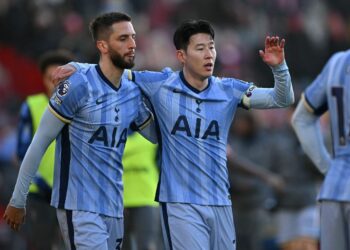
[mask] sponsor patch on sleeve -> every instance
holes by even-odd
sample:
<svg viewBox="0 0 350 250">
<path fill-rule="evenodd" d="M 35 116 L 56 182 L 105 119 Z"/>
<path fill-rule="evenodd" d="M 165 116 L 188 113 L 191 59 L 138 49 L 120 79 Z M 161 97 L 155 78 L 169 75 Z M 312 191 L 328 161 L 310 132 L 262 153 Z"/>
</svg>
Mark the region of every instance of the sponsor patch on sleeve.
<svg viewBox="0 0 350 250">
<path fill-rule="evenodd" d="M 245 93 L 245 94 L 247 97 L 251 97 L 252 95 L 252 91 L 257 87 L 253 85 L 251 85 L 247 90 Z"/>
<path fill-rule="evenodd" d="M 66 80 L 61 82 L 60 82 L 57 88 L 54 96 L 54 100 L 56 104 L 61 105 L 62 103 L 62 97 L 63 97 L 68 93 L 70 84 L 68 80 Z"/>
<path fill-rule="evenodd" d="M 70 83 L 69 82 L 68 80 L 64 80 L 66 81 L 62 81 L 58 86 L 57 91 L 56 91 L 58 96 L 61 97 L 65 96 L 68 92 Z"/>
</svg>

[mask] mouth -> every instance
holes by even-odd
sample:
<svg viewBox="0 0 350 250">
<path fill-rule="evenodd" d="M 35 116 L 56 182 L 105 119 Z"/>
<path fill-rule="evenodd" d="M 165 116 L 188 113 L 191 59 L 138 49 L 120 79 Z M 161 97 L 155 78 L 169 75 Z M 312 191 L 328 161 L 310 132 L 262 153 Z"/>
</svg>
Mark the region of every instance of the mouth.
<svg viewBox="0 0 350 250">
<path fill-rule="evenodd" d="M 214 64 L 212 63 L 207 63 L 203 65 L 205 66 L 203 67 L 207 70 L 205 71 L 212 71 L 214 66 Z"/>
<path fill-rule="evenodd" d="M 134 52 L 130 52 L 124 55 L 126 56 L 124 57 L 133 58 L 135 57 L 135 53 Z"/>
</svg>

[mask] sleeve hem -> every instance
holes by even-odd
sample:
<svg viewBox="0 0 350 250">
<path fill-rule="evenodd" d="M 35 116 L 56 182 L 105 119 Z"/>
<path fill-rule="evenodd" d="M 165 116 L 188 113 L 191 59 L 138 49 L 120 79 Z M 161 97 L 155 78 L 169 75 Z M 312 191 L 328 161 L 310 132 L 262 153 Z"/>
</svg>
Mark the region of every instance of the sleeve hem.
<svg viewBox="0 0 350 250">
<path fill-rule="evenodd" d="M 52 103 L 49 103 L 48 108 L 52 114 L 58 118 L 60 120 L 65 123 L 71 123 L 71 120 L 73 120 L 69 118 L 67 117 L 66 117 L 58 112 L 51 104 Z"/>
</svg>

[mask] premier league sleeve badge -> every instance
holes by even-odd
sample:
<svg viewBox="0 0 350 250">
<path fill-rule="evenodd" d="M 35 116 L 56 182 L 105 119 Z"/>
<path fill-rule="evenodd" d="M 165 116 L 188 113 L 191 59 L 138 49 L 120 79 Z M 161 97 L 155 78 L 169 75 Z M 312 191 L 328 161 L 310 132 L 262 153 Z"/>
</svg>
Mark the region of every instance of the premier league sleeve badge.
<svg viewBox="0 0 350 250">
<path fill-rule="evenodd" d="M 68 80 L 64 80 L 66 81 L 62 81 L 59 85 L 57 89 L 57 95 L 61 97 L 65 96 L 68 92 L 70 83 L 69 82 Z"/>
</svg>

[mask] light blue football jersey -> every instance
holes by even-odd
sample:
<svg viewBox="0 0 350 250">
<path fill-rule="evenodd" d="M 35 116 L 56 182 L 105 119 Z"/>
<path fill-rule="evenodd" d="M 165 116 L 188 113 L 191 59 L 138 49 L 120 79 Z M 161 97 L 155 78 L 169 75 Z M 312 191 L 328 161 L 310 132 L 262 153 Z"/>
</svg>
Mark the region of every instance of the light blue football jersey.
<svg viewBox="0 0 350 250">
<path fill-rule="evenodd" d="M 229 194 L 229 188 L 228 171 L 226 165 L 226 148 L 228 132 L 236 109 L 240 103 L 243 95 L 250 85 L 237 79 L 227 78 L 210 77 L 208 87 L 201 91 L 197 91 L 186 82 L 182 72 L 174 72 L 168 68 L 160 72 L 153 72 L 149 71 L 133 72 L 133 79 L 153 105 L 155 117 L 158 124 L 161 155 L 161 170 L 156 199 L 161 202 L 170 202 L 189 203 L 203 205 L 231 205 L 231 200 Z"/>
<path fill-rule="evenodd" d="M 49 103 L 49 109 L 60 119 L 68 123 L 57 138 L 56 147 L 54 185 L 51 204 L 57 208 L 87 211 L 115 217 L 123 217 L 122 157 L 129 127 L 134 124 L 136 128 L 145 124 L 151 117 L 147 109 L 144 109 L 140 90 L 133 82 L 128 79 L 127 73 L 123 74 L 120 87 L 116 88 L 103 74 L 98 65 L 91 65 L 72 75 L 68 80 L 61 83 Z"/>
<path fill-rule="evenodd" d="M 307 103 L 317 116 L 328 110 L 330 115 L 332 137 L 333 155 L 333 159 L 320 193 L 319 198 L 322 199 L 342 201 L 350 201 L 350 50 L 336 53 L 328 62 L 322 71 L 314 81 L 305 91 L 305 99 Z"/>
</svg>

